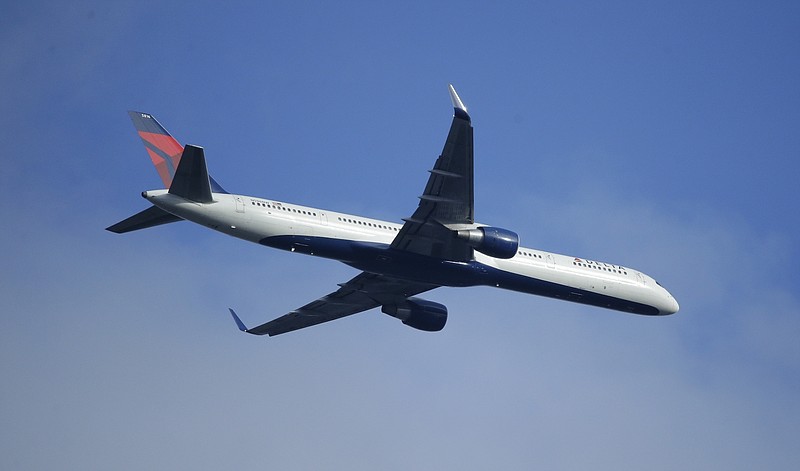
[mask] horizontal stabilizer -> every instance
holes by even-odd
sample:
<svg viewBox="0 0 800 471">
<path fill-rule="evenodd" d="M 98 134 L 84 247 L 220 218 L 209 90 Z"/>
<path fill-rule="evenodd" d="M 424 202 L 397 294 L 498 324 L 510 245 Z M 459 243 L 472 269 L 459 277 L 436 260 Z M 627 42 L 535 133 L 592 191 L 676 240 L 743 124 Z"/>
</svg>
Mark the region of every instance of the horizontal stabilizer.
<svg viewBox="0 0 800 471">
<path fill-rule="evenodd" d="M 169 189 L 169 193 L 199 203 L 213 203 L 211 186 L 207 169 L 203 148 L 187 144 L 184 148 L 182 156 Z"/>
<path fill-rule="evenodd" d="M 153 206 L 107 228 L 106 230 L 120 234 L 147 228 L 182 220 L 181 218 L 173 215 L 157 207 Z"/>
</svg>

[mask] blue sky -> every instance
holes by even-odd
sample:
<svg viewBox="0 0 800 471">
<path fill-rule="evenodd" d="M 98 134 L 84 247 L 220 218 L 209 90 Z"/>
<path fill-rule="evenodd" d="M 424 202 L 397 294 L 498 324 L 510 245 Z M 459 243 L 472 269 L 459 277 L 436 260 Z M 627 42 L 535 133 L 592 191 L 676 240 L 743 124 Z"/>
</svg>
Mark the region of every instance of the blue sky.
<svg viewBox="0 0 800 471">
<path fill-rule="evenodd" d="M 2 7 L 0 26 L 0 127 L 3 230 L 0 234 L 0 467 L 7 469 L 532 469 L 790 469 L 800 461 L 795 438 L 800 432 L 800 321 L 797 190 L 800 150 L 800 7 L 796 2 L 621 2 L 375 4 L 306 2 L 293 5 L 140 2 L 20 2 Z M 272 339 L 241 335 L 226 312 L 232 305 L 251 325 L 275 317 L 330 291 L 356 273 L 342 264 L 261 248 L 184 223 L 118 236 L 102 229 L 146 207 L 139 193 L 160 183 L 124 111 L 131 109 L 153 113 L 180 141 L 204 146 L 212 174 L 227 190 L 396 221 L 412 213 L 453 115 L 445 85 L 454 83 L 474 119 L 476 155 L 476 215 L 479 220 L 520 232 L 523 245 L 637 267 L 660 280 L 681 302 L 681 312 L 668 318 L 645 318 L 487 288 L 435 290 L 425 297 L 449 306 L 450 320 L 441 334 L 419 333 L 376 311 Z"/>
</svg>

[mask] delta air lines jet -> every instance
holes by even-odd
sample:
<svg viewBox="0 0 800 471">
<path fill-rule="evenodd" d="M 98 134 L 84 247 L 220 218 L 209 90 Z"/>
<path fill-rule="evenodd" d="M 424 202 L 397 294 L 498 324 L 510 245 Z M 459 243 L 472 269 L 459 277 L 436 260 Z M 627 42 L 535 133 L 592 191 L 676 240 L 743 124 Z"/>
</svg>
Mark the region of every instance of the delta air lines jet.
<svg viewBox="0 0 800 471">
<path fill-rule="evenodd" d="M 228 193 L 208 173 L 203 148 L 192 145 L 181 146 L 150 113 L 128 112 L 166 188 L 141 193 L 153 206 L 108 228 L 112 232 L 123 233 L 182 220 L 190 221 L 238 238 L 279 249 L 338 260 L 360 271 L 355 277 L 339 285 L 337 290 L 260 326 L 248 328 L 231 308 L 230 313 L 240 330 L 254 335 L 277 335 L 380 307 L 382 312 L 401 320 L 405 325 L 425 331 L 440 331 L 448 320 L 446 306 L 416 296 L 439 287 L 490 286 L 637 314 L 656 316 L 676 313 L 680 307 L 672 295 L 651 277 L 628 267 L 519 246 L 519 235 L 509 230 L 477 223 L 474 216 L 473 191 L 473 130 L 467 109 L 451 84 L 449 90 L 455 114 L 442 152 L 434 164 L 416 210 L 400 224 L 269 199 Z"/>
</svg>

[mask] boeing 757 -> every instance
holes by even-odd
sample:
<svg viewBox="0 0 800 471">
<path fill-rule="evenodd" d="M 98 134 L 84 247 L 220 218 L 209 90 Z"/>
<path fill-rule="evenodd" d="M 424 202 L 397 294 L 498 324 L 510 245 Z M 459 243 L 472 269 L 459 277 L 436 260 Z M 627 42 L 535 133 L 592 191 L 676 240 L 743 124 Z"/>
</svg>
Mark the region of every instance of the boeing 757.
<svg viewBox="0 0 800 471">
<path fill-rule="evenodd" d="M 440 331 L 445 326 L 448 312 L 446 306 L 416 296 L 439 287 L 490 286 L 636 314 L 655 316 L 673 314 L 680 308 L 674 297 L 650 276 L 631 268 L 581 257 L 567 256 L 521 246 L 519 237 L 514 231 L 475 222 L 474 208 L 473 127 L 466 107 L 451 84 L 448 88 L 455 113 L 441 154 L 434 164 L 415 211 L 400 224 L 270 199 L 228 193 L 209 175 L 202 147 L 179 144 L 151 114 L 131 111 L 130 116 L 166 188 L 142 192 L 142 196 L 153 206 L 106 229 L 121 234 L 184 219 L 240 239 L 283 250 L 337 260 L 361 271 L 335 291 L 260 326 L 248 328 L 232 309 L 228 309 L 239 329 L 250 334 L 275 336 L 376 308 L 411 327 L 425 331 Z"/>
</svg>

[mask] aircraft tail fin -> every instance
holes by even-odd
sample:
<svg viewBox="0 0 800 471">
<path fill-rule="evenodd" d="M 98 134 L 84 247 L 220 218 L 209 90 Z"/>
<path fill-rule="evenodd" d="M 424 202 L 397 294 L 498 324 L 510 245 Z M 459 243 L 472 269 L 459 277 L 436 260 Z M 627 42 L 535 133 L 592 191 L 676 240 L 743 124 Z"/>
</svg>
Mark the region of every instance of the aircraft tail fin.
<svg viewBox="0 0 800 471">
<path fill-rule="evenodd" d="M 173 136 L 153 117 L 149 114 L 130 110 L 128 113 L 146 149 L 164 184 L 164 188 L 169 188 L 181 158 L 183 148 Z"/>
<path fill-rule="evenodd" d="M 135 111 L 128 111 L 129 116 L 145 146 L 149 156 L 164 184 L 164 188 L 170 188 L 181 159 L 184 148 L 151 114 Z M 213 178 L 209 177 L 210 184 L 214 193 L 228 193 Z"/>
<path fill-rule="evenodd" d="M 132 216 L 105 229 L 118 234 L 130 232 L 182 220 L 182 218 L 173 215 L 155 206 L 151 207 Z"/>
<path fill-rule="evenodd" d="M 184 149 L 170 186 L 169 193 L 183 198 L 200 203 L 209 203 L 213 202 L 211 185 L 204 156 L 203 148 L 187 144 Z"/>
<path fill-rule="evenodd" d="M 213 201 L 212 193 L 227 193 L 208 173 L 203 151 L 201 147 L 191 145 L 183 146 L 150 114 L 129 110 L 129 115 L 142 141 L 166 188 L 169 188 L 169 193 L 200 203 L 209 203 Z M 108 231 L 120 234 L 178 221 L 183 219 L 154 206 L 106 228 Z"/>
</svg>

